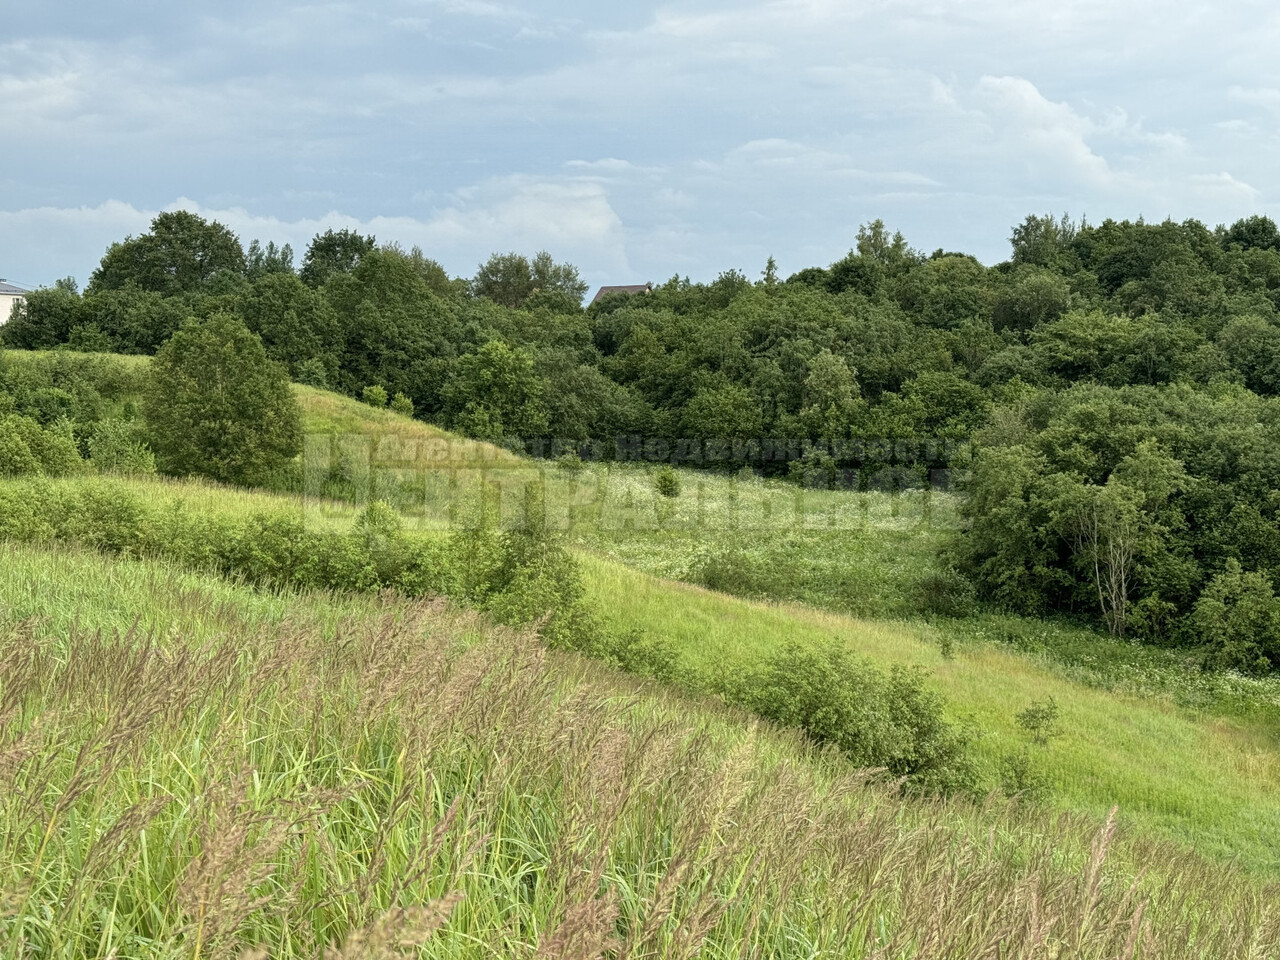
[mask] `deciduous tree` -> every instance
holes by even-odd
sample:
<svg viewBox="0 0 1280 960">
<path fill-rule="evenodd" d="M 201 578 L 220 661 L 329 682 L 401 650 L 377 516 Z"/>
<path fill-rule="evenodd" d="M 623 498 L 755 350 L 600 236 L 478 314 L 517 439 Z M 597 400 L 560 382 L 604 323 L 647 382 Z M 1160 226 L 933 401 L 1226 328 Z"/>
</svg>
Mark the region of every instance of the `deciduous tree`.
<svg viewBox="0 0 1280 960">
<path fill-rule="evenodd" d="M 203 321 L 189 320 L 158 352 L 152 364 L 143 406 L 148 440 L 162 472 L 181 476 L 198 475 L 228 483 L 248 485 L 268 483 L 299 453 L 301 442 L 301 417 L 284 367 L 268 358 L 260 339 L 233 316 L 220 314 Z"/>
</svg>

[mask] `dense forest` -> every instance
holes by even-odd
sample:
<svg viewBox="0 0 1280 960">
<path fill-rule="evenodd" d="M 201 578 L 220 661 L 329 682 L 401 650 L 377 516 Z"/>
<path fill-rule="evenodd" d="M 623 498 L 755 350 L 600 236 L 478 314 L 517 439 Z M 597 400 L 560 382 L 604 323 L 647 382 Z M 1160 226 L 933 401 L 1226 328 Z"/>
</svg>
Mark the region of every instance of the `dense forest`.
<svg viewBox="0 0 1280 960">
<path fill-rule="evenodd" d="M 1280 232 L 1269 218 L 1254 217 L 1215 230 L 1197 222 L 1076 222 L 1067 217 L 1031 216 L 1013 230 L 1010 260 L 989 268 L 961 253 L 922 254 L 878 221 L 859 229 L 855 250 L 826 268 L 808 268 L 783 280 L 771 259 L 758 279 L 730 270 L 708 284 L 675 277 L 644 294 L 611 296 L 583 310 L 584 287 L 575 268 L 548 256 L 495 255 L 469 280 L 453 278 L 429 257 L 344 230 L 316 236 L 296 269 L 290 248 L 241 242 L 224 226 L 178 211 L 157 216 L 149 233 L 112 245 L 82 293 L 71 280 L 33 293 L 1 329 L 6 347 L 154 354 L 185 325 L 240 320 L 295 381 L 370 397 L 469 436 L 511 443 L 534 455 L 667 460 L 687 466 L 754 471 L 809 486 L 896 487 L 949 480 L 963 495 L 964 530 L 950 549 L 950 561 L 988 603 L 1025 613 L 1061 613 L 1096 621 L 1118 637 L 1199 649 L 1206 665 L 1263 673 L 1280 666 L 1280 416 Z M 38 463 L 68 457 L 94 437 L 76 434 L 85 397 L 12 385 L 11 425 Z M 134 439 L 115 438 L 126 454 L 145 457 Z"/>
</svg>

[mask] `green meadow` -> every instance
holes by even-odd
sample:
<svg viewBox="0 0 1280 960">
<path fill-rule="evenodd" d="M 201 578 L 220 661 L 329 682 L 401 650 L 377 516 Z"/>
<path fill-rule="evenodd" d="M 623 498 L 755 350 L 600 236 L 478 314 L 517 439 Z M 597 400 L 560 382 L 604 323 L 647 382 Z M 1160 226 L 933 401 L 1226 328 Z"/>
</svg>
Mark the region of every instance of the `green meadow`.
<svg viewBox="0 0 1280 960">
<path fill-rule="evenodd" d="M 1280 867 L 1280 681 L 1205 673 L 1173 653 L 1119 642 L 1077 623 L 1002 615 L 953 590 L 945 551 L 959 524 L 955 494 L 917 489 L 891 493 L 810 490 L 744 473 L 679 470 L 676 496 L 657 493 L 653 465 L 537 462 L 323 390 L 295 386 L 309 439 L 298 472 L 270 491 L 151 476 L 0 480 L 0 494 L 88 505 L 84 519 L 0 545 L 0 657 L 3 903 L 7 956 L 232 955 L 257 948 L 272 956 L 534 956 L 522 944 L 554 945 L 558 956 L 970 957 L 999 956 L 1266 956 L 1278 940 L 1271 904 Z M 553 539 L 571 551 L 589 615 L 608 635 L 638 637 L 673 653 L 672 684 L 626 674 L 499 624 L 499 607 L 376 588 L 299 589 L 265 576 L 178 560 L 155 531 L 130 540 L 124 526 L 172 516 L 191 529 L 300 529 L 333 536 L 358 536 L 370 497 L 395 503 L 407 542 L 425 558 L 452 556 L 477 497 L 514 512 L 536 480 Z M 834 646 L 883 669 L 915 668 L 966 741 L 975 779 L 963 795 L 922 797 L 724 699 L 723 692 L 782 649 Z M 1054 729 L 1041 738 L 1018 715 L 1052 703 Z M 16 364 L 52 362 L 10 353 Z M 110 402 L 128 405 L 127 383 Z"/>
<path fill-rule="evenodd" d="M 470 487 L 456 476 L 482 473 L 492 485 L 539 475 L 569 504 L 561 513 L 562 536 L 579 556 L 588 602 L 606 626 L 670 642 L 682 668 L 708 688 L 747 669 L 789 641 L 811 646 L 834 641 L 879 665 L 922 667 L 952 718 L 971 738 L 982 790 L 1001 789 L 1006 760 L 1023 753 L 1049 807 L 1100 818 L 1117 805 L 1121 824 L 1268 876 L 1280 870 L 1279 752 L 1274 747 L 1280 682 L 1221 678 L 1076 626 L 976 613 L 967 617 L 910 618 L 922 569 L 939 565 L 938 549 L 955 525 L 953 498 L 946 494 L 812 491 L 741 476 L 682 470 L 679 497 L 657 496 L 647 465 L 589 465 L 570 474 L 553 464 L 524 462 L 498 449 L 452 438 L 436 428 L 323 391 L 297 388 L 311 435 L 370 437 L 374 448 L 395 437 L 400 455 L 414 443 L 451 442 L 444 467 L 416 458 L 425 473 L 401 472 L 397 492 L 414 506 L 412 536 L 440 539 Z M 157 506 L 197 515 L 242 518 L 255 514 L 294 516 L 326 529 L 348 530 L 360 513 L 350 502 L 155 478 L 107 480 Z M 1060 733 L 1045 746 L 1034 745 L 1015 719 L 1020 711 L 1051 698 L 1058 705 Z M 758 576 L 725 583 L 742 597 L 700 586 L 708 555 L 730 558 Z M 84 480 L 47 481 L 50 490 L 77 488 Z M 126 626 L 127 612 L 105 623 Z"/>
<path fill-rule="evenodd" d="M 1111 956 L 1264 956 L 1275 936 L 1271 887 L 1224 864 L 1100 818 L 1015 802 L 911 799 L 800 738 L 708 701 L 690 700 L 562 653 L 450 605 L 381 597 L 257 589 L 159 561 L 112 559 L 76 549 L 0 546 L 0 678 L 6 706 L 0 813 L 6 956 L 84 956 L 484 956 L 541 955 L 854 957 Z M 911 641 L 883 628 L 863 627 L 859 642 L 897 648 Z M 793 623 L 815 626 L 823 617 L 796 611 Z"/>
</svg>

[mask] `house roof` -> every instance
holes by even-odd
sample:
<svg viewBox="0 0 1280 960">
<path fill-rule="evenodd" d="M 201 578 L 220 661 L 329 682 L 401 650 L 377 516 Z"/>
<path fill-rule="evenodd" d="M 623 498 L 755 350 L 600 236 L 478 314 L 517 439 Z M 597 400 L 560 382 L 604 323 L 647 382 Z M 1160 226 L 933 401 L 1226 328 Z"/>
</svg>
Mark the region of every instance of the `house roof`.
<svg viewBox="0 0 1280 960">
<path fill-rule="evenodd" d="M 20 287 L 9 283 L 0 278 L 0 294 L 17 295 L 24 295 L 30 291 Z"/>
<path fill-rule="evenodd" d="M 591 303 L 596 303 L 606 296 L 613 294 L 634 294 L 649 293 L 652 289 L 652 284 L 626 285 L 602 286 L 593 299 Z"/>
</svg>

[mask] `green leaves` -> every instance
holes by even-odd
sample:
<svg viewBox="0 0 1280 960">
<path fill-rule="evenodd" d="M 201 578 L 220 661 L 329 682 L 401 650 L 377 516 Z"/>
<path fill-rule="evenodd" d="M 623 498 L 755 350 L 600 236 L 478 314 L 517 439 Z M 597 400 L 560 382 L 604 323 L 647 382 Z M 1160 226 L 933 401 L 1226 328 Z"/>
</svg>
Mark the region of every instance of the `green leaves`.
<svg viewBox="0 0 1280 960">
<path fill-rule="evenodd" d="M 1229 559 L 1224 571 L 1213 578 L 1195 605 L 1192 620 L 1200 639 L 1208 645 L 1207 663 L 1216 667 L 1234 668 L 1247 673 L 1268 673 L 1280 662 L 1280 599 L 1276 598 L 1271 580 L 1260 572 L 1244 570 L 1237 560 Z"/>
<path fill-rule="evenodd" d="M 150 232 L 112 245 L 91 277 L 88 292 L 109 289 L 122 289 L 130 285 L 167 296 L 193 293 L 203 288 L 220 273 L 242 275 L 246 267 L 245 255 L 238 239 L 228 228 L 216 222 L 210 223 L 197 215 L 186 211 L 170 211 L 158 215 L 152 222 Z"/>
<path fill-rule="evenodd" d="M 206 321 L 189 320 L 156 355 L 145 394 L 144 410 L 149 442 L 162 472 L 183 476 L 198 475 L 224 482 L 245 485 L 265 485 L 300 452 L 302 421 L 284 368 L 268 359 L 261 341 L 237 319 L 220 313 Z"/>
</svg>

